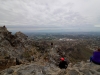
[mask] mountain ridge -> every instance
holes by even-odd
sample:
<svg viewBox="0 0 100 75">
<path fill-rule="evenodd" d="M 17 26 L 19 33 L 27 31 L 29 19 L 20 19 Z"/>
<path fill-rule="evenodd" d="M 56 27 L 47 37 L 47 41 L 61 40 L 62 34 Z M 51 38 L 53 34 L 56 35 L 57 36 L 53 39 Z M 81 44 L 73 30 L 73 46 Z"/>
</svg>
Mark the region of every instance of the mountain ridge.
<svg viewBox="0 0 100 75">
<path fill-rule="evenodd" d="M 90 58 L 88 57 L 91 56 L 92 52 L 85 44 L 80 41 L 77 44 L 77 40 L 73 46 L 72 43 L 74 42 L 59 41 L 55 42 L 54 40 L 53 44 L 51 41 L 39 40 L 41 41 L 36 41 L 28 38 L 28 36 L 23 33 L 19 31 L 12 35 L 11 32 L 10 33 L 5 26 L 1 27 L 3 31 L 0 32 L 0 71 L 0 75 L 76 75 L 99 75 L 99 68 L 97 65 L 93 64 L 92 65 L 95 68 L 91 70 L 90 66 L 91 66 L 91 63 L 86 60 Z M 60 60 L 60 56 L 61 57 L 64 56 L 66 60 L 70 61 L 69 62 L 69 65 L 67 69 L 66 70 L 60 69 L 59 69 L 58 65 Z M 84 62 L 85 60 L 87 62 Z M 89 72 L 89 73 L 86 72 L 90 71 Z M 84 61 L 82 61 L 83 59 Z M 96 65 L 96 69 L 95 67 Z M 84 74 L 83 72 L 84 70 Z M 95 69 L 97 70 L 94 70 Z"/>
</svg>

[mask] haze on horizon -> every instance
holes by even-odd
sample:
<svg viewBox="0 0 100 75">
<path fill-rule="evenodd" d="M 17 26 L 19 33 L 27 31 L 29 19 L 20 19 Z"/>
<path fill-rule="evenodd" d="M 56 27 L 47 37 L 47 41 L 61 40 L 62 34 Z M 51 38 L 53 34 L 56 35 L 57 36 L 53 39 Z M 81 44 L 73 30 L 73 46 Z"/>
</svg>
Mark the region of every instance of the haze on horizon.
<svg viewBox="0 0 100 75">
<path fill-rule="evenodd" d="M 0 0 L 0 26 L 1 26 L 5 25 L 8 29 L 9 30 L 13 32 L 19 31 L 28 32 L 100 32 L 100 7 L 99 9 L 100 4 L 100 0 Z"/>
</svg>

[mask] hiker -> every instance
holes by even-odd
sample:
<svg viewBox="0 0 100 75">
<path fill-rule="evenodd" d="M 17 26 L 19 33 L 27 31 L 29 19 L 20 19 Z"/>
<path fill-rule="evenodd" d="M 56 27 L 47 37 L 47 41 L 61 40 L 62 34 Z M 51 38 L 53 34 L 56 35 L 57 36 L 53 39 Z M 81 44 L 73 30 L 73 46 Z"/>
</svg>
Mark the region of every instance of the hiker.
<svg viewBox="0 0 100 75">
<path fill-rule="evenodd" d="M 66 60 L 62 57 L 63 58 L 60 58 L 59 68 L 62 69 L 66 69 L 68 65 L 67 61 L 64 61 Z"/>
<path fill-rule="evenodd" d="M 53 47 L 53 42 L 51 42 L 51 47 Z"/>
<path fill-rule="evenodd" d="M 90 57 L 90 62 L 92 62 L 96 64 L 99 64 L 100 66 L 100 48 L 98 48 L 98 50 L 93 52 L 93 56 Z"/>
</svg>

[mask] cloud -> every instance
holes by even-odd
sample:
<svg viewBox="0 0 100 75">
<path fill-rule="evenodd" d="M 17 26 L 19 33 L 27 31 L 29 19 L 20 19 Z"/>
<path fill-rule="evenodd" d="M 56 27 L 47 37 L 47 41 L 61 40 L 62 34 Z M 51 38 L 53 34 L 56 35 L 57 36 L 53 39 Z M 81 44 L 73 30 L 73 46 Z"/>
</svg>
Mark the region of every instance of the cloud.
<svg viewBox="0 0 100 75">
<path fill-rule="evenodd" d="M 94 27 L 100 27 L 100 25 L 94 25 Z"/>
<path fill-rule="evenodd" d="M 83 30 L 85 30 L 85 28 L 92 28 L 90 29 L 93 30 L 94 25 L 99 24 L 100 24 L 99 19 L 100 21 L 100 14 L 99 16 L 100 11 L 99 6 L 100 1 L 98 0 L 93 1 L 89 0 L 88 1 L 86 0 L 68 0 L 1 0 L 0 3 L 0 25 L 5 25 L 9 28 L 7 29 L 18 31 L 16 30 L 20 30 L 20 32 L 23 27 L 24 29 L 22 30 L 29 30 L 30 28 L 31 32 L 33 30 L 56 30 L 56 31 L 61 29 L 58 28 L 62 28 L 61 30 L 67 31 L 67 29 L 70 30 L 73 28 L 74 28 L 73 31 L 76 31 L 76 28 L 80 29 L 84 28 Z"/>
</svg>

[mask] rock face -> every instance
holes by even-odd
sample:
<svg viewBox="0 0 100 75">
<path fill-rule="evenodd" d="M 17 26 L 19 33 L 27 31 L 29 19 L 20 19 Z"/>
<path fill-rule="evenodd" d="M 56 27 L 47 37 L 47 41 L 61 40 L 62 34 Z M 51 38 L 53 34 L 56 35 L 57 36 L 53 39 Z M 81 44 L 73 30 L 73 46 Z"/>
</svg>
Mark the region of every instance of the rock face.
<svg viewBox="0 0 100 75">
<path fill-rule="evenodd" d="M 0 32 L 8 32 L 7 27 L 6 29 L 5 25 L 2 27 L 0 27 Z"/>
<path fill-rule="evenodd" d="M 8 75 L 8 74 L 15 75 L 58 75 L 59 74 L 61 70 L 54 65 L 53 64 L 49 64 L 42 66 L 44 65 L 40 65 L 33 63 L 29 63 L 31 64 L 24 65 L 20 65 L 12 67 L 1 72 L 0 71 L 0 75 L 5 75 L 3 74 Z"/>
<path fill-rule="evenodd" d="M 76 63 L 74 66 L 68 68 L 68 75 L 100 75 L 100 71 L 98 71 L 100 68 L 100 66 L 91 62 L 85 62 L 84 61 Z M 72 74 L 73 73 L 75 74 Z"/>
<path fill-rule="evenodd" d="M 27 36 L 21 32 L 20 31 L 15 33 L 15 36 L 18 40 L 19 38 L 22 43 L 24 41 L 28 39 L 26 38 L 29 36 Z"/>
<path fill-rule="evenodd" d="M 43 65 L 41 65 L 36 63 L 32 63 L 21 65 L 13 66 L 0 72 L 0 75 L 100 75 L 100 66 L 93 63 L 87 62 L 82 62 L 84 61 L 80 62 L 79 62 L 72 66 L 70 63 L 68 67 L 65 71 L 65 69 L 60 69 L 56 66 L 53 64 L 47 63 L 49 64 Z"/>
<path fill-rule="evenodd" d="M 29 50 L 27 49 L 31 50 L 27 47 L 29 47 L 31 48 L 32 47 L 33 49 L 32 45 L 32 41 L 31 41 L 27 39 L 28 37 L 24 34 L 20 32 L 16 32 L 15 35 L 12 35 L 11 32 L 9 32 L 5 26 L 1 27 L 0 28 L 0 70 L 4 69 L 13 65 L 16 65 L 17 62 L 20 62 L 25 59 L 24 57 L 26 56 L 27 57 L 28 54 L 26 50 Z M 16 59 L 17 57 L 17 61 Z M 26 51 L 26 54 L 25 53 Z"/>
<path fill-rule="evenodd" d="M 15 66 L 16 64 L 16 60 L 14 58 L 10 59 L 2 59 L 4 58 L 0 59 L 0 70 L 2 70 L 11 66 Z"/>
</svg>

